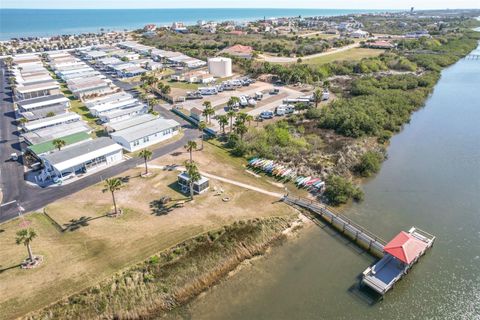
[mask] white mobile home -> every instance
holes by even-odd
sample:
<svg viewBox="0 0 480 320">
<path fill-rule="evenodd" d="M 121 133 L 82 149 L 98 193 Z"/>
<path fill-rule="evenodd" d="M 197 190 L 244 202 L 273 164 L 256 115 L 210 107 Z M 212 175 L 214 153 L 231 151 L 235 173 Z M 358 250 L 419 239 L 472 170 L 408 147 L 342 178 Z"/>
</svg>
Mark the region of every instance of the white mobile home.
<svg viewBox="0 0 480 320">
<path fill-rule="evenodd" d="M 178 133 L 180 128 L 180 124 L 174 120 L 168 119 L 162 119 L 158 119 L 139 124 L 128 128 L 111 133 L 112 139 L 121 145 L 129 152 L 133 152 L 160 142 L 172 137 Z"/>
<path fill-rule="evenodd" d="M 46 181 L 50 179 L 54 181 L 59 180 L 79 174 L 85 173 L 92 170 L 96 170 L 107 167 L 122 160 L 122 147 L 109 138 L 105 137 L 86 141 L 53 153 L 47 155 L 41 156 L 42 161 L 44 164 L 45 168 L 39 176 L 40 181 Z"/>
<path fill-rule="evenodd" d="M 33 121 L 28 122 L 23 125 L 24 130 L 28 132 L 29 131 L 34 131 L 54 126 L 61 124 L 66 124 L 76 122 L 81 120 L 81 118 L 77 113 L 70 112 L 65 113 Z"/>
<path fill-rule="evenodd" d="M 139 115 L 145 114 L 148 110 L 146 106 L 140 103 L 125 108 L 112 111 L 103 113 L 99 115 L 99 119 L 104 123 L 112 123 L 121 121 Z"/>
</svg>

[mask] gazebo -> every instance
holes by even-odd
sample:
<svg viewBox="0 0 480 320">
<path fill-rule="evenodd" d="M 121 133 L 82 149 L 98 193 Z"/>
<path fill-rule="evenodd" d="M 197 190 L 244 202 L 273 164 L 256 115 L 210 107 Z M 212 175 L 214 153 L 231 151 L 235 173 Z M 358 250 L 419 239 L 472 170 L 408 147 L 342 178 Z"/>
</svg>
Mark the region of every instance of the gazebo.
<svg viewBox="0 0 480 320">
<path fill-rule="evenodd" d="M 396 236 L 388 243 L 384 247 L 384 252 L 389 254 L 406 264 L 409 265 L 413 263 L 420 257 L 429 244 L 425 242 L 418 239 L 411 234 L 402 231 Z"/>
</svg>

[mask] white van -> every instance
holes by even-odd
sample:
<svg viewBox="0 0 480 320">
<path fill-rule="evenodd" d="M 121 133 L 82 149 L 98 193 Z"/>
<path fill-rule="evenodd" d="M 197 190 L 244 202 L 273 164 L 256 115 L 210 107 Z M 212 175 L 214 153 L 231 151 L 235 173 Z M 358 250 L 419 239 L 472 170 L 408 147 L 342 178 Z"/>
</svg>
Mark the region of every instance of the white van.
<svg viewBox="0 0 480 320">
<path fill-rule="evenodd" d="M 329 98 L 329 92 L 328 90 L 324 90 L 322 93 L 322 97 L 321 100 L 324 101 L 328 100 Z"/>
<path fill-rule="evenodd" d="M 258 102 L 259 101 L 263 99 L 263 93 L 261 92 L 256 92 L 255 94 L 255 98 Z"/>
<path fill-rule="evenodd" d="M 245 96 L 241 96 L 239 97 L 240 101 L 240 105 L 243 107 L 249 106 L 248 105 L 248 101 L 246 97 Z"/>
<path fill-rule="evenodd" d="M 285 115 L 287 110 L 287 106 L 285 105 L 281 105 L 279 106 L 275 109 L 275 113 L 277 116 L 281 116 Z"/>
</svg>

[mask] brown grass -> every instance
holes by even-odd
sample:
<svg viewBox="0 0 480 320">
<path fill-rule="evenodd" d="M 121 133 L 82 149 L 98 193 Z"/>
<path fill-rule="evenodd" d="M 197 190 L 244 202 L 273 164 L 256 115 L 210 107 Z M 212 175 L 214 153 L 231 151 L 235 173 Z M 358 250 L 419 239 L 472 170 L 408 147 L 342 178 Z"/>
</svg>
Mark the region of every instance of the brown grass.
<svg viewBox="0 0 480 320">
<path fill-rule="evenodd" d="M 26 249 L 14 244 L 15 234 L 20 228 L 18 219 L 0 225 L 0 271 L 0 282 L 2 286 L 0 293 L 0 319 L 9 319 L 23 315 L 91 286 L 108 277 L 119 270 L 147 258 L 153 253 L 161 251 L 196 235 L 239 220 L 260 217 L 291 215 L 294 211 L 287 206 L 261 194 L 226 184 L 212 181 L 212 185 L 222 188 L 231 199 L 228 203 L 224 202 L 212 192 L 208 192 L 187 203 L 184 208 L 160 208 L 154 202 L 164 196 L 179 199 L 186 197 L 175 189 L 177 172 L 153 170 L 154 175 L 148 178 L 137 177 L 144 168 L 138 168 L 124 173 L 129 181 L 122 190 L 117 193 L 117 201 L 126 214 L 118 218 L 104 217 L 105 213 L 111 211 L 111 196 L 103 193 L 101 183 L 65 198 L 47 207 L 47 211 L 63 228 L 70 224 L 73 231 L 59 232 L 43 214 L 34 214 L 27 216 L 39 236 L 32 244 L 34 253 L 44 255 L 44 263 L 37 269 L 26 271 L 16 267 L 26 256 Z M 203 161 L 211 165 L 207 168 L 219 173 L 226 173 L 244 180 L 248 183 L 262 184 L 274 190 L 279 188 L 243 172 L 238 173 L 238 167 L 234 167 L 219 154 L 208 155 Z M 202 161 L 200 168 L 207 170 Z M 235 158 L 234 162 L 243 162 Z"/>
<path fill-rule="evenodd" d="M 267 247 L 285 238 L 281 231 L 290 226 L 291 218 L 270 218 L 262 220 L 254 220 L 242 221 L 196 237 L 186 241 L 124 271 L 97 285 L 58 303 L 40 312 L 33 314 L 32 319 L 103 319 L 107 318 L 126 319 L 147 319 L 151 317 L 157 317 L 162 313 L 184 304 L 217 282 L 231 271 L 244 260 L 263 253 Z"/>
</svg>

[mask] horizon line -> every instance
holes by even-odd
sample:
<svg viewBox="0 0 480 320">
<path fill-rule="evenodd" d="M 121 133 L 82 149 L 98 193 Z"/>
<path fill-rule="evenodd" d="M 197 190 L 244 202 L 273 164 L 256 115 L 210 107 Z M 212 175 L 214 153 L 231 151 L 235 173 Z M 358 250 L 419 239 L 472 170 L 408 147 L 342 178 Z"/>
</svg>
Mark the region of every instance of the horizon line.
<svg viewBox="0 0 480 320">
<path fill-rule="evenodd" d="M 126 7 L 108 8 L 104 7 L 98 8 L 85 8 L 81 7 L 67 8 L 60 7 L 54 8 L 45 8 L 31 7 L 27 8 L 17 7 L 1 7 L 0 10 L 10 9 L 21 10 L 89 10 L 148 10 L 152 9 L 169 10 L 177 10 L 200 9 L 271 9 L 275 10 L 282 9 L 299 9 L 322 10 L 410 10 L 411 6 L 406 6 L 405 9 L 399 8 L 332 8 L 310 7 L 203 7 L 197 7 L 193 6 L 191 7 L 170 7 L 166 8 L 156 7 L 144 7 L 132 8 Z M 429 10 L 442 10 L 446 11 L 451 10 L 480 10 L 480 8 L 417 8 L 416 11 Z"/>
</svg>

